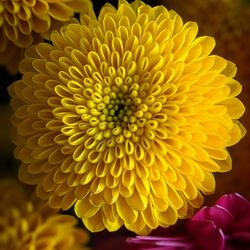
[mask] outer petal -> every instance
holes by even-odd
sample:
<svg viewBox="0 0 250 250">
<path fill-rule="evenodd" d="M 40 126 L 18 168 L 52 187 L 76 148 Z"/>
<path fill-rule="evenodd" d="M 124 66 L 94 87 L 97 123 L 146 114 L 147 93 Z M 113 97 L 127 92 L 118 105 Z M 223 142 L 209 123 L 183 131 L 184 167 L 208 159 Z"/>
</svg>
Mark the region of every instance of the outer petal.
<svg viewBox="0 0 250 250">
<path fill-rule="evenodd" d="M 216 226 L 213 222 L 209 221 L 200 221 L 192 220 L 186 224 L 187 228 L 187 229 L 192 236 L 196 241 L 199 246 L 204 250 L 212 250 L 210 249 L 217 250 L 223 250 L 225 244 L 224 240 L 224 236 L 222 230 L 216 227 Z"/>
<path fill-rule="evenodd" d="M 236 240 L 237 242 L 241 241 L 242 242 L 248 242 L 246 243 L 250 244 L 250 232 L 238 232 L 236 233 L 231 236 L 232 240 Z"/>
<path fill-rule="evenodd" d="M 224 195 L 220 198 L 218 200 L 216 203 L 216 204 L 221 206 L 228 210 L 235 218 L 236 220 L 243 216 L 245 214 L 249 213 L 250 207 L 250 202 L 239 194 L 237 193 L 233 193 L 235 194 L 228 194 Z"/>
<path fill-rule="evenodd" d="M 194 245 L 192 241 L 188 238 L 184 236 L 175 236 L 171 237 L 171 236 L 167 237 L 147 236 L 135 236 L 137 237 L 129 238 L 127 239 L 127 243 L 131 244 L 130 245 L 128 249 L 130 250 L 135 249 L 141 250 L 145 249 L 150 250 L 177 250 L 184 249 L 182 250 L 194 249 Z"/>
<path fill-rule="evenodd" d="M 250 216 L 249 211 L 246 215 L 245 213 L 245 216 L 238 220 L 234 226 L 234 228 L 236 232 L 240 232 L 244 231 L 246 232 L 250 232 Z"/>
<path fill-rule="evenodd" d="M 232 227 L 235 222 L 233 216 L 224 208 L 220 206 L 216 205 L 217 206 L 209 207 L 204 207 L 197 212 L 192 218 L 192 221 L 201 221 L 205 220 L 208 221 L 212 221 L 215 225 L 215 226 L 223 231 L 223 233 L 228 233 Z"/>
<path fill-rule="evenodd" d="M 249 231 L 250 233 L 250 212 L 249 214 L 250 208 L 250 202 L 243 197 L 239 194 L 235 193 L 233 194 L 224 195 L 215 203 L 223 207 L 229 211 L 235 219 L 236 223 L 232 226 L 234 226 L 234 231 L 239 231 L 237 232 L 245 231 Z"/>
</svg>

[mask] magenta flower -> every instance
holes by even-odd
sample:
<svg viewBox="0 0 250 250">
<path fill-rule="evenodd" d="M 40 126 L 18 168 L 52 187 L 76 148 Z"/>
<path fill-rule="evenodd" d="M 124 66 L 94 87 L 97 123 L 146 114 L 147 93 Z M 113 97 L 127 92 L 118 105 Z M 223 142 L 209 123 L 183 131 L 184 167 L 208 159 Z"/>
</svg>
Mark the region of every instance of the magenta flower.
<svg viewBox="0 0 250 250">
<path fill-rule="evenodd" d="M 132 249 L 162 250 L 196 249 L 211 250 L 209 249 L 218 250 L 232 250 L 249 249 L 250 245 L 250 202 L 240 195 L 236 193 L 232 194 L 224 195 L 218 200 L 214 206 L 201 208 L 185 225 L 182 229 L 180 233 L 173 233 L 171 228 L 164 230 L 164 235 L 158 236 L 138 236 L 128 239 L 127 241 L 132 247 L 128 249 Z"/>
<path fill-rule="evenodd" d="M 186 225 L 188 231 L 196 240 L 199 244 L 204 245 L 211 244 L 212 240 L 215 248 L 212 248 L 220 250 L 223 249 L 229 245 L 250 244 L 250 202 L 240 195 L 236 193 L 234 194 L 224 195 L 218 200 L 214 206 L 210 207 L 204 207 L 198 211 Z"/>
</svg>

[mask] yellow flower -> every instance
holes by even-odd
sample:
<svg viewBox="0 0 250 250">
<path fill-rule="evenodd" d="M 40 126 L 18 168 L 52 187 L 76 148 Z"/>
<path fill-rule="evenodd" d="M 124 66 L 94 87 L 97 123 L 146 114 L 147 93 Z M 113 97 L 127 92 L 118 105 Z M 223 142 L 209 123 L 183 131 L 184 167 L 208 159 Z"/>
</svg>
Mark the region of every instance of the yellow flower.
<svg viewBox="0 0 250 250">
<path fill-rule="evenodd" d="M 238 142 L 245 133 L 244 129 L 237 119 L 244 113 L 244 105 L 235 97 L 241 92 L 241 85 L 233 78 L 236 72 L 235 65 L 218 56 L 210 54 L 215 44 L 214 39 L 209 37 L 196 38 L 198 28 L 196 23 L 190 22 L 183 24 L 181 17 L 162 6 L 153 8 L 141 2 L 135 1 L 131 5 L 121 0 L 117 10 L 108 4 L 103 7 L 97 20 L 93 12 L 82 15 L 78 24 L 70 24 L 62 28 L 60 32 L 54 31 L 51 37 L 52 44 L 41 43 L 27 50 L 26 57 L 20 65 L 23 78 L 12 84 L 9 90 L 12 97 L 11 105 L 15 111 L 13 122 L 17 129 L 16 149 L 15 156 L 23 162 L 19 170 L 19 178 L 26 183 L 37 185 L 37 194 L 43 199 L 48 199 L 50 206 L 65 209 L 74 206 L 76 214 L 90 231 L 99 231 L 106 228 L 110 231 L 115 231 L 123 225 L 128 229 L 139 234 L 146 234 L 158 226 L 166 227 L 175 223 L 177 219 L 189 216 L 192 208 L 201 206 L 203 200 L 201 192 L 206 194 L 214 191 L 215 184 L 212 172 L 224 172 L 231 169 L 231 159 L 225 148 Z"/>
<path fill-rule="evenodd" d="M 0 209 L 0 250 L 38 250 L 42 249 L 59 250 L 82 250 L 87 249 L 82 244 L 87 242 L 88 238 L 87 234 L 82 230 L 76 228 L 75 225 L 77 221 L 74 217 L 67 215 L 62 215 L 56 214 L 57 211 L 49 207 L 47 203 L 42 202 L 30 195 L 20 184 L 13 180 L 5 179 L 0 181 L 0 194 L 1 198 Z"/>
<path fill-rule="evenodd" d="M 0 65 L 4 65 L 10 73 L 17 73 L 18 62 L 21 60 L 23 52 L 23 48 L 28 48 L 31 44 L 42 40 L 42 36 L 46 36 L 48 32 L 56 28 L 61 27 L 72 18 L 75 12 L 82 12 L 91 6 L 90 0 L 14 0 L 1 0 L 0 3 Z"/>
</svg>

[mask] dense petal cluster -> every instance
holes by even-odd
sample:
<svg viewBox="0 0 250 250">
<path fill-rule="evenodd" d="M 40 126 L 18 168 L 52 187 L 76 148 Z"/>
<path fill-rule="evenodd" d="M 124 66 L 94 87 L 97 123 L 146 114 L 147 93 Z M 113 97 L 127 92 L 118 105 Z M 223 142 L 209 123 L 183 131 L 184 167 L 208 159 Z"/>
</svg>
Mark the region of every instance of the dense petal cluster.
<svg viewBox="0 0 250 250">
<path fill-rule="evenodd" d="M 175 223 L 177 219 L 190 215 L 192 208 L 201 206 L 203 200 L 201 192 L 206 194 L 214 191 L 215 183 L 212 172 L 224 172 L 231 169 L 231 160 L 226 147 L 237 143 L 245 133 L 244 129 L 237 119 L 244 113 L 244 105 L 235 97 L 241 92 L 241 85 L 233 78 L 236 72 L 235 66 L 221 57 L 210 54 L 215 44 L 211 37 L 196 37 L 198 29 L 196 23 L 190 22 L 183 24 L 180 16 L 162 6 L 153 8 L 139 1 L 130 4 L 121 0 L 118 9 L 110 5 L 104 5 L 97 20 L 93 12 L 81 16 L 80 23 L 69 24 L 51 35 L 52 44 L 41 43 L 28 49 L 20 67 L 23 77 L 11 85 L 9 90 L 12 98 L 11 104 L 15 112 L 13 122 L 17 129 L 16 147 L 15 156 L 22 161 L 19 174 L 20 179 L 26 183 L 37 185 L 37 194 L 43 199 L 47 199 L 52 207 L 67 209 L 75 204 L 75 211 L 89 230 L 97 232 L 106 228 L 110 231 L 115 231 L 123 225 L 130 230 L 140 234 L 146 234 L 159 225 L 165 227 Z"/>
<path fill-rule="evenodd" d="M 204 207 L 197 212 L 186 224 L 186 229 L 182 228 L 182 230 L 172 230 L 162 230 L 158 236 L 139 236 L 127 239 L 128 244 L 129 244 L 127 249 L 133 250 L 148 249 L 152 250 L 163 249 L 164 246 L 167 250 L 186 249 L 194 250 L 197 249 L 211 250 L 209 249 L 220 250 L 240 250 L 249 248 L 250 238 L 250 202 L 240 195 L 236 193 L 224 195 L 211 207 Z"/>
<path fill-rule="evenodd" d="M 20 184 L 12 180 L 0 180 L 0 193 L 1 197 L 0 208 L 0 250 L 26 250 L 30 249 L 35 250 L 47 249 L 54 250 L 86 250 L 83 244 L 87 242 L 88 238 L 87 234 L 82 230 L 76 228 L 75 225 L 77 221 L 74 217 L 67 215 L 62 215 L 56 214 L 57 211 L 49 207 L 47 203 L 39 201 L 27 193 Z"/>
<path fill-rule="evenodd" d="M 250 87 L 249 83 L 250 75 L 250 52 L 249 48 L 250 40 L 250 25 L 248 25 L 250 17 L 250 2 L 246 0 L 209 0 L 205 1 L 195 0 L 184 1 L 180 0 L 173 0 L 169 1 L 162 1 L 167 7 L 175 9 L 183 18 L 185 20 L 196 20 L 199 26 L 199 33 L 213 36 L 216 40 L 215 52 L 236 63 L 238 69 L 236 78 L 241 81 L 244 90 L 241 95 L 241 99 L 245 106 L 250 108 L 250 101 L 249 97 L 250 93 Z M 225 193 L 235 192 L 236 191 L 250 198 L 250 184 L 248 178 L 250 174 L 250 169 L 248 166 L 250 159 L 249 148 L 250 150 L 250 134 L 248 134 L 237 147 L 230 150 L 233 161 L 237 162 L 237 166 L 223 176 L 218 175 L 216 193 L 213 197 L 216 198 Z M 250 128 L 250 111 L 247 107 L 246 111 L 241 120 L 247 130 Z"/>
<path fill-rule="evenodd" d="M 13 73 L 17 71 L 17 63 L 22 58 L 23 52 L 22 48 L 26 48 L 33 43 L 41 40 L 41 35 L 46 33 L 49 31 L 62 26 L 73 17 L 75 12 L 82 12 L 89 8 L 91 4 L 89 0 L 61 0 L 57 1 L 45 0 L 1 0 L 0 3 L 0 65 L 5 65 L 8 70 Z"/>
</svg>

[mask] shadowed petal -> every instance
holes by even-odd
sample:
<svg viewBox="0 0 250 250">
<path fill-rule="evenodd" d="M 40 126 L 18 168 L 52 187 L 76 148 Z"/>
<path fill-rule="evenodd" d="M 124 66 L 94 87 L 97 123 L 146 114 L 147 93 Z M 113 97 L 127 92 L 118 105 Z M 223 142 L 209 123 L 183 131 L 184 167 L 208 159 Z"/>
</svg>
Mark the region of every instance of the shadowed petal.
<svg viewBox="0 0 250 250">
<path fill-rule="evenodd" d="M 214 223 L 209 221 L 199 221 L 193 220 L 189 222 L 188 222 L 186 226 L 189 232 L 193 237 L 196 241 L 199 246 L 204 250 L 212 250 L 210 249 L 217 250 L 223 250 L 225 242 L 224 241 L 224 236 L 222 230 L 216 227 Z"/>
<path fill-rule="evenodd" d="M 243 197 L 239 194 L 237 193 L 233 193 L 235 194 L 226 194 L 217 200 L 216 204 L 221 206 L 228 210 L 235 218 L 236 220 L 243 216 L 245 214 L 249 213 L 250 207 L 250 202 Z"/>
<path fill-rule="evenodd" d="M 225 208 L 215 205 L 217 206 L 209 207 L 204 207 L 197 212 L 192 218 L 192 221 L 206 220 L 211 221 L 215 224 L 215 226 L 221 229 L 224 233 L 228 233 L 232 227 L 235 222 L 233 217 Z"/>
</svg>

